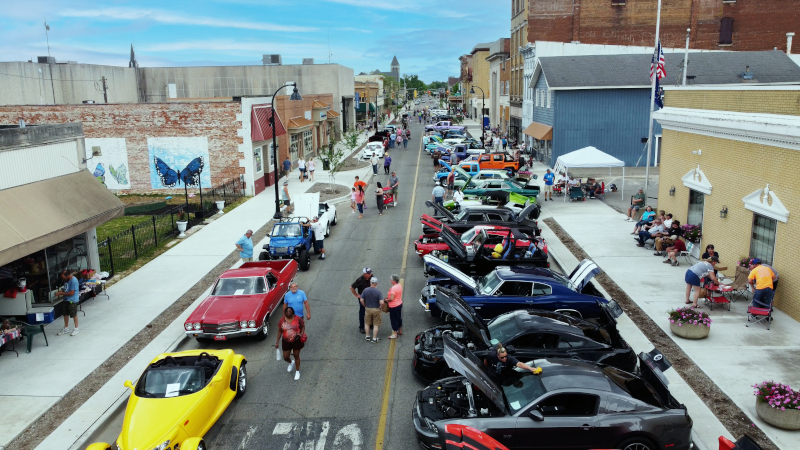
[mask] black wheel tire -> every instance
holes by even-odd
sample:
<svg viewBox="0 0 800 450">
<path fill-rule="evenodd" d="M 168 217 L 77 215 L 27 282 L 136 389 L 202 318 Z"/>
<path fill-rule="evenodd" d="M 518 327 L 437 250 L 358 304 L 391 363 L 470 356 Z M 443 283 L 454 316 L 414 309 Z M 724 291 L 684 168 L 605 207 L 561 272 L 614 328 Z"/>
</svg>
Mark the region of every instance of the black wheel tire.
<svg viewBox="0 0 800 450">
<path fill-rule="evenodd" d="M 325 233 L 325 237 L 329 237 L 330 235 L 330 230 L 331 224 L 329 223 L 328 222 Z"/>
<path fill-rule="evenodd" d="M 243 361 L 240 367 L 237 381 L 237 385 L 236 398 L 240 398 L 245 395 L 247 387 L 247 379 L 246 362 Z"/>
<path fill-rule="evenodd" d="M 259 253 L 258 260 L 261 261 L 266 261 L 270 260 L 270 255 L 268 252 L 264 251 L 263 251 Z"/>
<path fill-rule="evenodd" d="M 648 439 L 644 437 L 640 436 L 635 436 L 623 440 L 622 442 L 615 447 L 624 450 L 656 450 L 656 446 Z"/>
<path fill-rule="evenodd" d="M 255 340 L 260 341 L 261 341 L 265 340 L 268 336 L 269 328 L 269 324 L 268 322 L 269 316 L 266 316 L 263 321 L 263 325 L 260 332 L 259 333 L 255 335 Z"/>
<path fill-rule="evenodd" d="M 299 253 L 298 258 L 298 262 L 299 266 L 302 271 L 306 271 L 309 270 L 310 266 L 310 255 L 307 250 L 301 250 Z"/>
<path fill-rule="evenodd" d="M 331 223 L 331 225 L 335 226 L 337 223 L 337 217 L 335 211 L 334 213 L 334 217 Z"/>
<path fill-rule="evenodd" d="M 202 441 L 198 444 L 197 449 L 198 450 L 207 450 L 207 448 L 204 441 Z"/>
</svg>

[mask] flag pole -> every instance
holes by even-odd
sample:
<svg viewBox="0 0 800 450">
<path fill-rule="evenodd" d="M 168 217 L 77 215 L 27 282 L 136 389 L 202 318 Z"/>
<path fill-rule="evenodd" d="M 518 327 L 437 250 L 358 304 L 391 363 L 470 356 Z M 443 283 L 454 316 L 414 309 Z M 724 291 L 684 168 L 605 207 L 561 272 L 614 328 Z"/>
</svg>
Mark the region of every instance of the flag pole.
<svg viewBox="0 0 800 450">
<path fill-rule="evenodd" d="M 647 144 L 647 154 L 646 175 L 644 189 L 645 197 L 645 201 L 648 195 L 649 179 L 649 174 L 651 158 L 651 154 L 653 135 L 653 113 L 655 106 L 656 84 L 658 77 L 658 67 L 660 55 L 656 55 L 656 52 L 658 52 L 659 40 L 660 20 L 662 0 L 658 0 L 657 18 L 655 38 L 653 69 L 653 75 L 651 81 L 650 113 L 649 118 L 649 128 Z"/>
</svg>

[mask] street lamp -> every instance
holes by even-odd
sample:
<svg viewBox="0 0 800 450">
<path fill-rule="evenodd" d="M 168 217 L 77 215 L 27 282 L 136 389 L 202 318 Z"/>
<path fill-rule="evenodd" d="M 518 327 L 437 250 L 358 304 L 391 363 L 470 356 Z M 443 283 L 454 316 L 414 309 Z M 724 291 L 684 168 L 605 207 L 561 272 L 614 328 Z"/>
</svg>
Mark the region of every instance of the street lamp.
<svg viewBox="0 0 800 450">
<path fill-rule="evenodd" d="M 276 111 L 275 108 L 275 97 L 280 90 L 289 86 L 294 87 L 293 92 L 289 99 L 293 101 L 302 100 L 302 96 L 300 95 L 295 83 L 288 83 L 276 90 L 272 97 L 270 124 L 272 128 L 273 136 L 273 160 L 275 176 L 275 194 L 276 210 L 273 219 L 279 220 L 281 219 L 278 181 L 279 177 L 278 168 L 278 156 L 277 133 L 275 122 Z"/>
<path fill-rule="evenodd" d="M 482 94 L 482 107 L 480 117 L 480 124 L 482 131 L 482 143 L 486 141 L 484 141 L 485 128 L 483 119 L 485 106 L 485 94 L 482 88 L 476 86 L 472 86 L 470 90 L 470 94 L 475 94 L 474 88 L 476 87 L 481 90 Z"/>
</svg>

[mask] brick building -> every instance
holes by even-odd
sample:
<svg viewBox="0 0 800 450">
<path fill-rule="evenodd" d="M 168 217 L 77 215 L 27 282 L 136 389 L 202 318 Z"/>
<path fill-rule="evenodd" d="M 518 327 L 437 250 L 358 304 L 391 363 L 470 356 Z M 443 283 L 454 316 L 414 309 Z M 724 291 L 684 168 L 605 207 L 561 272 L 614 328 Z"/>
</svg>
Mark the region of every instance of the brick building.
<svg viewBox="0 0 800 450">
<path fill-rule="evenodd" d="M 800 31 L 800 0 L 663 0 L 660 32 L 662 45 L 666 47 L 681 47 L 685 45 L 686 31 L 690 27 L 690 49 L 717 49 L 751 51 L 779 49 L 787 52 L 787 33 Z M 527 40 L 520 43 L 541 41 L 576 42 L 595 44 L 639 45 L 653 46 L 657 5 L 657 1 L 607 0 L 527 0 L 529 11 L 527 17 Z"/>
<path fill-rule="evenodd" d="M 775 306 L 800 321 L 800 261 L 796 256 L 794 241 L 800 230 L 800 222 L 790 214 L 800 212 L 800 193 L 796 181 L 800 165 L 800 86 L 756 86 L 740 85 L 711 87 L 698 86 L 666 87 L 665 108 L 654 114 L 663 129 L 662 155 L 658 200 L 658 208 L 672 213 L 683 223 L 702 225 L 702 241 L 696 248 L 701 251 L 709 244 L 714 244 L 729 277 L 735 276 L 735 264 L 741 256 L 759 257 L 779 272 L 780 283 L 775 296 Z"/>
<path fill-rule="evenodd" d="M 530 0 L 511 0 L 511 37 L 509 49 L 510 61 L 510 72 L 509 76 L 510 82 L 509 103 L 510 107 L 509 130 L 509 136 L 513 141 L 521 138 L 523 110 L 523 98 L 525 91 L 523 84 L 524 72 L 524 58 L 519 49 L 524 46 L 530 41 L 528 37 L 530 28 L 528 14 Z"/>
<path fill-rule="evenodd" d="M 111 190 L 130 193 L 165 192 L 184 192 L 181 182 L 169 184 L 169 176 L 164 176 L 170 169 L 178 173 L 193 166 L 203 188 L 209 188 L 238 177 L 245 181 L 247 195 L 255 195 L 274 182 L 271 152 L 271 128 L 268 122 L 270 97 L 244 97 L 225 101 L 107 104 L 0 106 L 0 124 L 15 124 L 22 120 L 31 125 L 43 124 L 82 123 L 86 145 L 86 158 L 91 158 L 93 147 L 100 147 L 102 156 L 91 161 L 88 170 L 95 172 L 103 172 L 106 186 Z M 301 101 L 290 101 L 288 96 L 277 96 L 275 100 L 279 121 L 285 132 L 278 125 L 279 162 L 291 155 L 292 161 L 300 157 L 309 158 L 320 148 L 327 145 L 339 119 L 338 114 L 330 110 L 332 95 L 305 95 Z M 191 165 L 195 160 L 203 162 Z"/>
</svg>

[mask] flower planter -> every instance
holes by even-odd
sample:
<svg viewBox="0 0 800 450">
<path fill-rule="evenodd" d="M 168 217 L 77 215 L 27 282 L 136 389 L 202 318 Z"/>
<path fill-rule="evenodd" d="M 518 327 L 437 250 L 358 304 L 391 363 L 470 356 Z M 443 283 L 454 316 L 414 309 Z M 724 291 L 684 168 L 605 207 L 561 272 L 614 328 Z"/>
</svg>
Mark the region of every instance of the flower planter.
<svg viewBox="0 0 800 450">
<path fill-rule="evenodd" d="M 225 202 L 224 200 L 222 201 L 216 201 L 215 203 L 219 214 L 223 214 L 224 210 Z"/>
<path fill-rule="evenodd" d="M 186 237 L 185 232 L 186 231 L 188 222 L 186 221 L 176 221 L 176 223 L 179 233 L 178 238 L 182 238 Z"/>
<path fill-rule="evenodd" d="M 800 430 L 800 410 L 796 409 L 790 409 L 782 410 L 771 406 L 766 402 L 756 399 L 756 410 L 759 417 L 767 423 L 775 427 L 786 430 Z"/>
<path fill-rule="evenodd" d="M 687 339 L 702 339 L 707 337 L 710 332 L 710 327 L 705 325 L 683 324 L 678 327 L 678 323 L 672 322 L 670 324 L 670 331 L 677 336 Z"/>
</svg>

